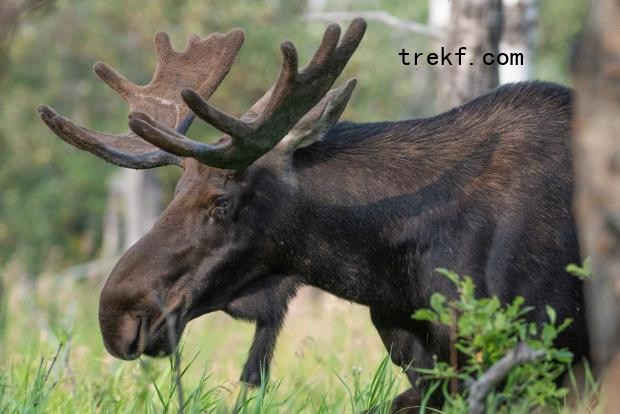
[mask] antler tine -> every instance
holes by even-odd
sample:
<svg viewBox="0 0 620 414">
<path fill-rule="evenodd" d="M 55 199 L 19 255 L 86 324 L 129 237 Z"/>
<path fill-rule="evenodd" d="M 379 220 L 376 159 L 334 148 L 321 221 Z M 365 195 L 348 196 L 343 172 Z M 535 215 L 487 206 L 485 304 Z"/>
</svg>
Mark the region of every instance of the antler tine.
<svg viewBox="0 0 620 414">
<path fill-rule="evenodd" d="M 197 116 L 221 131 L 233 137 L 240 137 L 247 136 L 251 133 L 251 129 L 245 122 L 218 109 L 211 105 L 196 92 L 190 89 L 184 89 L 181 93 L 182 98 L 188 106 Z"/>
<path fill-rule="evenodd" d="M 297 70 L 297 54 L 294 45 L 290 42 L 284 42 L 281 47 L 283 58 L 282 68 L 278 79 L 274 86 L 268 93 L 268 98 L 255 122 L 263 122 L 273 116 L 279 108 L 283 106 L 284 100 L 294 92 L 294 83 L 297 79 L 298 84 L 306 84 L 307 88 L 309 83 L 314 81 L 325 83 L 326 87 L 324 91 L 320 88 L 315 92 L 322 96 L 329 88 L 335 79 L 341 72 L 342 68 L 338 68 L 336 73 L 330 83 L 329 78 L 329 70 L 334 68 L 329 67 L 329 60 L 333 58 L 337 46 L 341 31 L 340 26 L 334 23 L 329 25 L 326 29 L 321 44 L 315 53 L 309 64 L 299 74 Z"/>
<path fill-rule="evenodd" d="M 167 127 L 151 118 L 146 114 L 137 112 L 133 112 L 129 115 L 130 119 L 129 124 L 131 129 L 139 135 L 144 135 L 149 137 L 149 142 L 158 147 L 166 151 L 174 150 L 178 155 L 185 156 L 190 156 L 196 152 L 212 147 L 211 145 L 199 143 L 188 139 L 174 130 Z"/>
<path fill-rule="evenodd" d="M 210 162 L 215 164 L 224 163 L 229 159 L 234 148 L 231 140 L 226 137 L 215 144 L 205 144 L 191 140 L 142 113 L 131 113 L 129 124 L 131 130 L 138 135 L 143 137 L 153 144 L 172 153 L 182 156 L 195 158 L 201 161 L 207 157 Z"/>
<path fill-rule="evenodd" d="M 299 73 L 297 53 L 292 43 L 288 41 L 281 43 L 282 67 L 275 85 L 247 111 L 240 119 L 227 114 L 209 104 L 197 93 L 188 88 L 183 91 L 181 95 L 188 107 L 199 117 L 231 137 L 225 144 L 212 146 L 193 146 L 171 139 L 165 144 L 160 140 L 167 138 L 160 134 L 148 135 L 154 131 L 138 124 L 129 125 L 133 131 L 149 142 L 158 142 L 158 146 L 165 146 L 169 151 L 179 155 L 191 156 L 210 166 L 229 169 L 242 169 L 277 145 L 280 140 L 295 128 L 298 121 L 308 114 L 306 121 L 319 122 L 324 130 L 325 125 L 332 126 L 343 111 L 354 86 L 354 82 L 350 83 L 335 95 L 342 96 L 327 106 L 327 112 L 323 113 L 330 100 L 323 102 L 320 111 L 312 111 L 326 95 L 359 44 L 365 32 L 366 24 L 362 18 L 353 19 L 339 45 L 340 27 L 336 24 L 329 25 L 326 29 L 321 43 L 309 64 Z M 151 123 L 151 127 L 158 127 Z"/>
<path fill-rule="evenodd" d="M 157 55 L 160 59 L 162 61 L 166 60 L 169 56 L 175 53 L 170 41 L 169 35 L 165 31 L 160 31 L 156 33 L 154 41 L 155 45 L 155 50 Z"/>
<path fill-rule="evenodd" d="M 341 32 L 341 27 L 337 24 L 333 23 L 328 26 L 325 31 L 323 39 L 320 46 L 315 53 L 312 59 L 308 65 L 308 67 L 315 66 L 319 66 L 323 64 L 330 59 L 334 52 L 338 44 Z"/>
<path fill-rule="evenodd" d="M 103 62 L 98 62 L 92 67 L 97 76 L 112 89 L 116 91 L 121 97 L 127 101 L 129 97 L 135 94 L 136 86 L 126 78 L 108 65 Z"/>
<path fill-rule="evenodd" d="M 340 44 L 337 49 L 336 60 L 342 70 L 359 45 L 364 35 L 367 26 L 365 20 L 362 18 L 358 17 L 351 22 Z"/>
<path fill-rule="evenodd" d="M 255 117 L 245 122 L 222 111 L 212 106 L 196 92 L 190 89 L 184 89 L 181 94 L 185 102 L 194 113 L 199 117 L 221 131 L 231 136 L 235 140 L 250 135 L 253 131 L 250 125 L 261 121 Z M 298 61 L 296 49 L 290 41 L 282 42 L 281 49 L 283 59 L 281 71 L 274 87 L 270 89 L 268 97 L 263 97 L 264 101 L 274 101 L 279 95 L 283 95 L 289 91 L 297 75 Z M 261 118 L 268 116 L 269 112 L 263 111 L 260 115 Z"/>
<path fill-rule="evenodd" d="M 202 95 L 208 98 L 217 88 L 230 69 L 244 39 L 244 32 L 239 29 L 235 29 L 224 35 L 216 33 L 204 39 L 194 35 L 189 37 L 185 49 L 178 53 L 172 48 L 168 35 L 164 32 L 157 32 L 154 40 L 156 53 L 158 60 L 155 73 L 150 83 L 144 86 L 135 85 L 105 63 L 98 62 L 94 66 L 94 72 L 129 104 L 130 111 L 144 113 L 159 120 L 159 125 L 185 133 L 194 117 L 183 102 L 179 92 L 185 88 L 194 88 Z M 116 135 L 102 133 L 84 128 L 58 115 L 49 108 L 41 106 L 38 110 L 43 121 L 63 140 L 80 149 L 88 151 L 107 161 L 123 167 L 141 169 L 170 164 L 180 164 L 179 155 L 173 155 L 131 133 Z"/>
<path fill-rule="evenodd" d="M 153 168 L 165 165 L 180 165 L 181 161 L 179 157 L 156 148 L 150 151 L 144 151 L 138 145 L 134 148 L 127 148 L 127 142 L 132 142 L 132 137 L 127 134 L 115 136 L 101 133 L 84 128 L 61 116 L 47 106 L 38 106 L 37 111 L 44 122 L 57 136 L 76 148 L 90 152 L 108 162 L 124 168 L 143 169 Z M 121 150 L 124 143 L 126 150 Z"/>
<path fill-rule="evenodd" d="M 281 70 L 278 78 L 273 88 L 270 93 L 268 102 L 266 106 L 254 122 L 258 123 L 262 122 L 269 117 L 273 115 L 277 104 L 287 98 L 293 92 L 296 79 L 298 75 L 298 61 L 297 52 L 292 42 L 286 41 L 281 44 L 282 64 Z"/>
</svg>

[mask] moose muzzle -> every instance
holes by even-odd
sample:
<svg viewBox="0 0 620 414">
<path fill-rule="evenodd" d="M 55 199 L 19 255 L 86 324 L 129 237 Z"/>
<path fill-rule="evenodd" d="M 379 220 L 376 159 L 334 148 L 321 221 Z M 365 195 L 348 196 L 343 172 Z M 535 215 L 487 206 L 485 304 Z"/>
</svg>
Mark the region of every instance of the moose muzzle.
<svg viewBox="0 0 620 414">
<path fill-rule="evenodd" d="M 108 295 L 109 291 L 105 287 L 100 298 L 99 322 L 104 344 L 107 350 L 114 356 L 126 360 L 133 360 L 144 354 L 151 356 L 163 356 L 168 355 L 174 351 L 185 326 L 183 318 L 183 303 L 181 299 L 171 306 L 161 308 L 158 303 L 154 303 L 150 306 L 143 306 L 135 310 L 131 310 L 119 305 L 118 296 Z"/>
<path fill-rule="evenodd" d="M 170 259 L 163 248 L 157 254 L 158 233 L 147 235 L 128 250 L 119 261 L 108 278 L 101 292 L 99 307 L 99 322 L 104 344 L 107 349 L 113 356 L 127 360 L 135 359 L 144 354 L 155 356 L 168 355 L 175 349 L 185 325 L 185 309 L 187 302 L 185 295 L 175 288 L 174 275 L 178 274 L 178 269 L 172 265 L 175 261 Z"/>
</svg>

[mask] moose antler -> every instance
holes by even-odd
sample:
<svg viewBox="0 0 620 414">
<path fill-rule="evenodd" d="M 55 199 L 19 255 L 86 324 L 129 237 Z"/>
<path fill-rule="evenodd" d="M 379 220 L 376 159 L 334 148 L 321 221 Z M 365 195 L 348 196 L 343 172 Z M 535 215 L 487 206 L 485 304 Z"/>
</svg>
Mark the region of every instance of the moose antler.
<svg viewBox="0 0 620 414">
<path fill-rule="evenodd" d="M 168 35 L 164 32 L 157 33 L 155 37 L 155 48 L 158 59 L 156 70 L 151 82 L 144 86 L 135 85 L 106 64 L 99 62 L 94 65 L 94 71 L 104 82 L 118 93 L 129 105 L 130 112 L 138 111 L 156 119 L 164 126 L 184 132 L 188 129 L 193 117 L 181 98 L 180 91 L 186 88 L 194 88 L 201 97 L 208 98 L 213 94 L 230 69 L 244 39 L 244 32 L 239 29 L 234 29 L 225 35 L 215 33 L 204 39 L 196 35 L 190 36 L 183 51 L 177 52 L 172 48 Z M 171 164 L 180 164 L 180 158 L 150 144 L 131 132 L 115 135 L 90 130 L 80 126 L 57 114 L 49 107 L 41 106 L 37 109 L 42 120 L 63 140 L 80 149 L 88 151 L 112 163 L 123 167 L 139 169 L 150 168 Z"/>
<path fill-rule="evenodd" d="M 342 71 L 363 37 L 366 27 L 365 21 L 360 18 L 353 20 L 339 44 L 340 28 L 336 23 L 327 27 L 321 44 L 311 61 L 302 71 L 298 72 L 297 54 L 292 42 L 286 41 L 280 46 L 284 61 L 276 84 L 239 119 L 225 113 L 209 104 L 194 90 L 187 88 L 182 91 L 183 99 L 196 115 L 226 134 L 217 144 L 204 144 L 189 139 L 145 113 L 135 112 L 130 114 L 129 128 L 150 143 L 178 156 L 192 157 L 210 166 L 228 169 L 243 169 L 274 147 L 287 136 L 287 146 L 297 146 L 306 141 L 307 135 L 313 135 L 315 141 L 334 124 L 343 111 L 355 85 L 355 81 L 351 80 L 341 87 L 330 91 L 330 87 Z"/>
</svg>

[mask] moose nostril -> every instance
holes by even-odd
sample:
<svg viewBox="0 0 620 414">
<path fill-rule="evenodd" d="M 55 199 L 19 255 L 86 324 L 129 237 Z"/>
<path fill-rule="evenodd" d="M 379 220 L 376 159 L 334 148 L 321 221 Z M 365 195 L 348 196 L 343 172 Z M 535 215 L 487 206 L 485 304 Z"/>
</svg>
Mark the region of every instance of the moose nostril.
<svg viewBox="0 0 620 414">
<path fill-rule="evenodd" d="M 144 352 L 146 337 L 146 322 L 143 317 L 137 317 L 125 314 L 118 319 L 106 317 L 100 313 L 100 322 L 104 345 L 112 355 L 125 360 L 132 360 L 137 358 Z"/>
<path fill-rule="evenodd" d="M 144 340 L 142 332 L 143 330 L 143 318 L 139 317 L 138 320 L 138 324 L 133 341 L 129 345 L 126 351 L 126 355 L 125 355 L 127 359 L 134 359 L 140 356 L 142 352 L 143 348 L 143 340 Z"/>
</svg>

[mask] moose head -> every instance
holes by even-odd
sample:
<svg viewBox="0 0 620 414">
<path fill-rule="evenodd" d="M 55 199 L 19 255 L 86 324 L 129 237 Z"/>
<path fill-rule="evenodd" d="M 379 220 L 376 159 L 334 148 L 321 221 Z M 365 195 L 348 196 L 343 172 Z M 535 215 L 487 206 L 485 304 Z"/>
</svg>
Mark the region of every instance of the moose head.
<svg viewBox="0 0 620 414">
<path fill-rule="evenodd" d="M 142 169 L 174 164 L 184 169 L 173 199 L 150 231 L 124 254 L 106 281 L 100 296 L 99 320 L 105 346 L 112 355 L 124 359 L 134 359 L 142 355 L 165 355 L 173 351 L 187 322 L 208 312 L 224 310 L 248 319 L 256 317 L 245 310 L 254 297 L 271 289 L 284 289 L 286 298 L 296 288 L 283 277 L 273 276 L 286 273 L 287 248 L 281 235 L 286 229 L 286 212 L 275 207 L 295 193 L 295 176 L 291 170 L 292 152 L 322 138 L 341 116 L 355 86 L 353 79 L 334 89 L 330 89 L 362 39 L 366 25 L 362 19 L 355 19 L 340 40 L 340 26 L 333 24 L 327 27 L 321 44 L 308 65 L 299 72 L 296 49 L 291 42 L 281 43 L 282 67 L 276 83 L 239 119 L 215 108 L 206 102 L 227 74 L 244 40 L 244 33 L 237 28 L 225 35 L 214 34 L 204 39 L 190 37 L 184 52 L 175 52 L 164 32 L 155 36 L 158 65 L 152 81 L 146 86 L 136 86 L 102 62 L 95 65 L 95 73 L 129 103 L 129 132 L 119 136 L 87 130 L 43 106 L 38 109 L 43 122 L 63 140 L 121 167 Z M 184 136 L 193 118 L 189 108 L 197 116 L 223 132 L 224 136 L 215 144 L 199 143 Z"/>
</svg>

